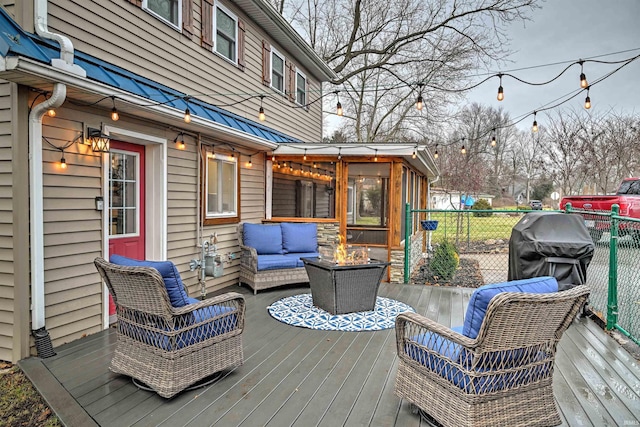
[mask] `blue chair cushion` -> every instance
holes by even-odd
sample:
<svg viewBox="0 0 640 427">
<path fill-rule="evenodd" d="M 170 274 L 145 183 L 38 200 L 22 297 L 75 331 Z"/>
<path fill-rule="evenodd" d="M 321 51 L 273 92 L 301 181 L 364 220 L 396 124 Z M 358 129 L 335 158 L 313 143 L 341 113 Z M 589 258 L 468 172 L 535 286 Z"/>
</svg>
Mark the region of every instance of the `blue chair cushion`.
<svg viewBox="0 0 640 427">
<path fill-rule="evenodd" d="M 317 225 L 314 223 L 288 223 L 284 222 L 280 224 L 282 231 L 282 242 L 284 253 L 314 253 L 318 251 L 317 232 Z"/>
<path fill-rule="evenodd" d="M 296 259 L 296 267 L 304 267 L 304 264 L 301 258 L 315 258 L 319 256 L 319 252 L 311 252 L 307 253 L 288 253 L 284 255 L 286 257 Z"/>
<path fill-rule="evenodd" d="M 182 332 L 172 336 L 168 336 L 166 332 L 156 332 L 143 328 L 137 326 L 133 326 L 125 322 L 121 322 L 119 326 L 125 334 L 148 345 L 168 351 L 173 351 L 199 343 L 216 336 L 232 331 L 237 328 L 237 317 L 235 313 L 210 322 Z M 175 331 L 189 325 L 193 325 L 236 310 L 225 306 L 215 305 L 195 310 L 194 312 L 183 315 L 181 320 L 176 321 Z M 158 318 L 156 325 L 150 325 L 168 332 L 171 330 L 166 324 L 163 319 Z M 188 304 L 199 302 L 199 300 L 192 298 L 188 298 Z"/>
<path fill-rule="evenodd" d="M 502 292 L 550 293 L 558 292 L 558 285 L 557 280 L 553 277 L 546 276 L 542 277 L 511 281 L 481 286 L 475 290 L 471 297 L 467 310 L 463 327 L 461 334 L 473 339 L 477 338 L 481 326 L 484 319 L 489 302 L 496 295 Z"/>
<path fill-rule="evenodd" d="M 189 297 L 186 292 L 178 270 L 174 264 L 170 261 L 158 261 L 138 260 L 114 254 L 110 258 L 111 263 L 123 266 L 144 267 L 151 267 L 156 269 L 162 277 L 172 306 L 178 308 L 187 305 Z"/>
<path fill-rule="evenodd" d="M 287 257 L 283 255 L 258 255 L 257 264 L 257 271 L 270 270 L 280 269 L 295 268 L 297 265 L 297 260 L 291 257 Z"/>
<path fill-rule="evenodd" d="M 410 338 L 405 348 L 407 355 L 417 362 L 444 378 L 467 393 L 479 394 L 493 392 L 513 387 L 518 384 L 525 384 L 536 378 L 550 374 L 553 361 L 517 372 L 501 373 L 494 373 L 493 367 L 499 365 L 506 369 L 543 360 L 544 356 L 542 352 L 527 352 L 523 349 L 487 353 L 482 355 L 473 368 L 473 354 L 461 346 L 437 334 L 431 332 Z M 451 329 L 461 334 L 463 327 L 455 327 Z M 428 352 L 425 348 L 437 353 Z M 470 370 L 474 375 L 468 374 Z"/>
<path fill-rule="evenodd" d="M 243 245 L 255 248 L 258 255 L 264 255 L 283 254 L 282 235 L 280 224 L 271 225 L 244 223 L 243 226 Z"/>
</svg>

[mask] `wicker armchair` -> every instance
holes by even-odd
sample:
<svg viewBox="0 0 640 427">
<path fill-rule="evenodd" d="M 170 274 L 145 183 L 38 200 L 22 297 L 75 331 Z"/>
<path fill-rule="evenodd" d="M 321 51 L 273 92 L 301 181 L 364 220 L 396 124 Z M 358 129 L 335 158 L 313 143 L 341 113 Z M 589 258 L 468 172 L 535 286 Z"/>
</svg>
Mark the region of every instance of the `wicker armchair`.
<svg viewBox="0 0 640 427">
<path fill-rule="evenodd" d="M 169 398 L 193 384 L 220 371 L 242 365 L 243 359 L 242 334 L 244 327 L 244 298 L 239 294 L 232 292 L 178 308 L 171 305 L 162 277 L 156 269 L 147 267 L 127 267 L 110 263 L 101 258 L 96 258 L 94 264 L 114 297 L 118 319 L 117 345 L 110 366 L 111 371 L 129 376 L 144 383 L 163 397 Z"/>
<path fill-rule="evenodd" d="M 587 299 L 590 290 L 583 285 L 563 292 L 534 294 L 518 292 L 503 292 L 491 298 L 476 338 L 472 339 L 415 313 L 400 314 L 396 321 L 397 349 L 399 364 L 394 393 L 410 402 L 414 413 L 421 410 L 444 426 L 547 426 L 561 424 L 553 394 L 552 379 L 557 344 Z"/>
</svg>

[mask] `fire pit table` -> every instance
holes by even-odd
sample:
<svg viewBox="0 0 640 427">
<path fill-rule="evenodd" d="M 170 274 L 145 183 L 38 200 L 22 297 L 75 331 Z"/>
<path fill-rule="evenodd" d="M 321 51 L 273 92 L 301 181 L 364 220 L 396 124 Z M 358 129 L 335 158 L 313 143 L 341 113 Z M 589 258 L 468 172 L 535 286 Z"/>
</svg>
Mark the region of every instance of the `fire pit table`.
<svg viewBox="0 0 640 427">
<path fill-rule="evenodd" d="M 308 274 L 312 297 L 313 305 L 335 315 L 364 311 L 373 311 L 375 306 L 379 286 L 387 267 L 390 263 L 377 260 L 371 260 L 365 263 L 341 265 L 334 262 L 326 261 L 319 258 L 301 258 Z"/>
</svg>

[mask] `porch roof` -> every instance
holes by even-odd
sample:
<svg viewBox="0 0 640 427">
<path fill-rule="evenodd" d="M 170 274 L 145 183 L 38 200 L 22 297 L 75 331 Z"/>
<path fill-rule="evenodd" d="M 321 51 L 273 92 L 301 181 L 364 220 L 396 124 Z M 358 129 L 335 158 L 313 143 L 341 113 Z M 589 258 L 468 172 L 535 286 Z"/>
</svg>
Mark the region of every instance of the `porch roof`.
<svg viewBox="0 0 640 427">
<path fill-rule="evenodd" d="M 116 89 L 105 95 L 112 95 L 135 104 L 133 100 L 119 94 L 131 94 L 142 99 L 137 101 L 138 107 L 145 107 L 141 100 L 146 101 L 146 107 L 169 107 L 181 114 L 188 106 L 193 117 L 212 123 L 238 131 L 266 143 L 267 149 L 271 149 L 279 142 L 295 142 L 296 138 L 197 99 L 188 98 L 188 94 L 176 90 L 85 53 L 75 50 L 74 55 L 74 63 L 83 68 L 87 75 L 86 79 Z M 51 65 L 51 60 L 60 57 L 60 49 L 57 43 L 25 31 L 10 17 L 4 9 L 0 8 L 0 76 L 14 82 L 12 71 L 35 72 L 31 69 L 35 62 L 47 66 Z M 50 69 L 42 68 L 39 77 L 50 83 L 60 81 L 87 90 L 86 83 L 83 87 L 81 82 L 75 83 L 70 77 L 61 72 L 59 80 Z M 103 97 L 106 93 L 97 93 Z"/>
<path fill-rule="evenodd" d="M 306 151 L 307 155 L 352 157 L 359 156 L 385 156 L 402 157 L 417 170 L 428 177 L 435 177 L 440 175 L 439 169 L 427 146 L 425 145 L 402 143 L 282 143 L 274 150 L 274 154 L 279 155 L 301 155 Z"/>
</svg>

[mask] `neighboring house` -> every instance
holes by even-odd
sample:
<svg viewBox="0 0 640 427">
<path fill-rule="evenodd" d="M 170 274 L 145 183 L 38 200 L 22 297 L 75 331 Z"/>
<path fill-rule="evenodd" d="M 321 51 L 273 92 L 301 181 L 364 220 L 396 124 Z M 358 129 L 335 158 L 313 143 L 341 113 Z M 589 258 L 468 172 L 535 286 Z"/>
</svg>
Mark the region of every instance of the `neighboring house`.
<svg viewBox="0 0 640 427">
<path fill-rule="evenodd" d="M 449 210 L 460 209 L 463 204 L 467 201 L 467 195 L 459 191 L 440 188 L 431 188 L 430 191 L 431 205 L 431 209 L 442 210 Z M 492 205 L 492 201 L 495 196 L 487 194 L 480 193 L 469 195 L 474 202 L 480 199 L 484 199 L 488 201 L 490 205 Z"/>
<path fill-rule="evenodd" d="M 426 208 L 428 180 L 438 172 L 425 146 L 347 146 L 303 143 L 322 139 L 322 83 L 334 77 L 333 72 L 276 11 L 263 0 L 113 0 L 82 2 L 67 0 L 0 1 L 0 310 L 0 360 L 17 361 L 35 352 L 31 331 L 48 334 L 53 347 L 105 329 L 109 323 L 109 296 L 93 264 L 94 258 L 115 253 L 143 259 L 169 259 L 175 262 L 192 297 L 238 283 L 237 223 L 302 219 L 331 225 L 347 237 L 347 193 L 357 191 L 353 174 L 379 180 L 380 197 L 368 186 L 366 210 L 379 223 L 360 228 L 392 258 L 401 248 L 404 231 L 403 203 Z M 202 242 L 213 236 L 224 263 L 223 275 L 200 282 L 189 261 L 200 257 Z"/>
</svg>

